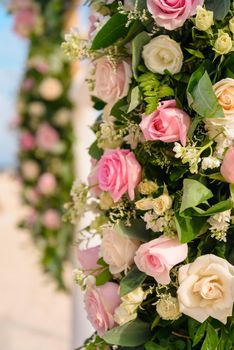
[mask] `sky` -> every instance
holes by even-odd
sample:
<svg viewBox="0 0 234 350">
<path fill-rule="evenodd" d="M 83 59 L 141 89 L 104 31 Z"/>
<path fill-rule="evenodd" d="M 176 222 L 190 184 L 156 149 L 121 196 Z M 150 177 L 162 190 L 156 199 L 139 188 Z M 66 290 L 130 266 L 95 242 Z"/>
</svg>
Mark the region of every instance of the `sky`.
<svg viewBox="0 0 234 350">
<path fill-rule="evenodd" d="M 12 30 L 12 20 L 11 16 L 7 14 L 3 6 L 0 3 L 0 43 L 1 41 L 0 50 L 0 170 L 14 168 L 17 163 L 17 133 L 9 127 L 10 122 L 16 115 L 16 101 L 17 93 L 23 73 L 25 61 L 27 53 L 28 44 L 27 40 L 21 39 L 14 34 Z"/>
</svg>

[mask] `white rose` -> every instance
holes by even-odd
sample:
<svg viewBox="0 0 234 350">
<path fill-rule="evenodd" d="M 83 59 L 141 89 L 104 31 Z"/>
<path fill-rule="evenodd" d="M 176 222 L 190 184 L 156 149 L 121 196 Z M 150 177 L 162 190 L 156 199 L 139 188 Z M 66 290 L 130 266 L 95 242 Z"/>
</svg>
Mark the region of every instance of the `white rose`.
<svg viewBox="0 0 234 350">
<path fill-rule="evenodd" d="M 55 100 L 60 97 L 63 91 L 63 89 L 62 85 L 60 81 L 54 78 L 45 78 L 40 84 L 38 88 L 38 91 L 42 98 L 49 101 Z"/>
<path fill-rule="evenodd" d="M 179 270 L 179 287 L 177 292 L 181 312 L 186 315 L 189 316 L 202 323 L 210 316 L 218 320 L 224 324 L 227 322 L 227 317 L 232 316 L 232 312 L 234 299 L 234 267 L 224 259 L 211 254 L 198 257 L 193 263 L 182 266 Z"/>
<path fill-rule="evenodd" d="M 170 196 L 166 194 L 164 194 L 159 197 L 153 200 L 153 208 L 156 214 L 158 215 L 162 215 L 166 212 L 165 211 L 170 209 L 172 205 L 172 200 Z"/>
<path fill-rule="evenodd" d="M 121 300 L 125 303 L 125 306 L 129 313 L 134 313 L 147 296 L 148 292 L 144 292 L 142 288 L 140 287 L 136 288 L 136 289 L 122 297 L 121 296 Z"/>
<path fill-rule="evenodd" d="M 155 73 L 164 74 L 165 70 L 167 70 L 172 74 L 179 73 L 182 67 L 183 61 L 183 54 L 180 46 L 177 42 L 172 39 L 167 35 L 160 35 L 160 36 L 153 38 L 148 44 L 144 46 L 143 51 L 143 57 L 146 67 L 151 71 Z"/>
<path fill-rule="evenodd" d="M 35 117 L 41 117 L 44 113 L 45 115 L 46 109 L 46 108 L 44 104 L 40 102 L 33 102 L 29 104 L 28 109 L 29 114 L 30 114 Z"/>
<path fill-rule="evenodd" d="M 181 315 L 179 308 L 179 304 L 177 298 L 171 296 L 171 295 L 165 296 L 167 297 L 162 298 L 157 302 L 156 307 L 157 312 L 162 319 L 167 320 L 177 320 Z"/>
<path fill-rule="evenodd" d="M 119 325 L 122 325 L 126 323 L 135 319 L 136 319 L 137 315 L 137 312 L 131 313 L 127 310 L 126 305 L 125 303 L 121 303 L 115 310 L 114 317 L 115 322 Z"/>
<path fill-rule="evenodd" d="M 205 31 L 209 29 L 213 24 L 213 11 L 209 11 L 205 9 L 201 6 L 197 6 L 197 12 L 195 20 L 195 24 L 198 30 Z"/>
<path fill-rule="evenodd" d="M 24 178 L 28 180 L 34 180 L 38 177 L 40 172 L 40 167 L 39 169 L 38 163 L 33 160 L 26 160 L 22 162 L 21 167 L 21 171 Z"/>
<path fill-rule="evenodd" d="M 68 124 L 68 123 L 72 121 L 72 115 L 71 111 L 67 108 L 62 108 L 57 112 L 55 113 L 53 119 L 54 123 L 58 126 L 64 126 Z"/>
<path fill-rule="evenodd" d="M 223 30 L 219 30 L 218 37 L 215 42 L 214 46 L 214 50 L 219 54 L 221 55 L 229 53 L 232 49 L 233 45 L 232 43 L 232 39 L 229 34 L 224 32 Z"/>
<path fill-rule="evenodd" d="M 135 253 L 140 246 L 140 242 L 136 240 L 130 239 L 126 236 L 119 233 L 115 231 L 115 229 L 108 227 L 103 230 L 103 238 L 101 246 L 101 251 L 103 258 L 108 265 L 111 273 L 113 274 L 117 274 L 123 271 L 126 272 L 129 267 L 133 264 L 134 260 Z"/>
</svg>

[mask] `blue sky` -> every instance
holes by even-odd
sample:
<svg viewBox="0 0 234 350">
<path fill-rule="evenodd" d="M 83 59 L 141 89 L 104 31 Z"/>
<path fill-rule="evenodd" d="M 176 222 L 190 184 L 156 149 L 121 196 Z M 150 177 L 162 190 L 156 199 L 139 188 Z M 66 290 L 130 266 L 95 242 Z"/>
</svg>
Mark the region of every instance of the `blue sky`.
<svg viewBox="0 0 234 350">
<path fill-rule="evenodd" d="M 17 142 L 17 134 L 8 127 L 11 120 L 16 114 L 16 109 L 15 111 L 17 93 L 22 76 L 25 61 L 27 53 L 27 49 L 28 45 L 27 41 L 20 38 L 15 35 L 12 30 L 12 18 L 6 12 L 3 6 L 0 3 L 0 43 L 1 41 L 0 50 L 0 169 L 13 168 L 16 164 Z"/>
</svg>

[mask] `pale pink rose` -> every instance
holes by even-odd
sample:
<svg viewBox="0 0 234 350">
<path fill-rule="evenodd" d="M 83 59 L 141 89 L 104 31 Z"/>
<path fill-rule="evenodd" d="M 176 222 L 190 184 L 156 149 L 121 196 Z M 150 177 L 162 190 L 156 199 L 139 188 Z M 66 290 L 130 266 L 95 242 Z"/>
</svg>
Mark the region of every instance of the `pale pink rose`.
<svg viewBox="0 0 234 350">
<path fill-rule="evenodd" d="M 182 26 L 187 19 L 191 16 L 195 15 L 197 6 L 199 5 L 203 6 L 204 0 L 147 0 L 147 6 L 149 11 L 152 15 L 156 21 L 157 25 L 163 27 L 168 30 L 173 30 Z"/>
<path fill-rule="evenodd" d="M 29 159 L 25 159 L 27 160 L 22 161 L 21 166 L 21 172 L 23 177 L 27 180 L 32 181 L 36 179 L 39 176 L 40 170 L 38 163 L 36 161 Z"/>
<path fill-rule="evenodd" d="M 86 275 L 92 274 L 92 273 L 92 269 L 93 270 L 100 268 L 100 265 L 96 264 L 99 259 L 100 250 L 100 246 L 98 246 L 94 247 L 85 249 L 80 249 L 78 248 L 77 252 L 77 256 L 79 264 L 81 268 L 85 274 Z M 98 272 L 94 273 L 93 272 L 94 275 L 98 273 Z"/>
<path fill-rule="evenodd" d="M 55 148 L 59 141 L 59 135 L 57 131 L 47 123 L 43 123 L 38 129 L 36 136 L 36 143 L 38 147 L 46 151 L 51 151 Z"/>
<path fill-rule="evenodd" d="M 36 81 L 32 78 L 27 78 L 22 82 L 21 89 L 25 92 L 31 91 L 34 86 L 35 82 Z"/>
<path fill-rule="evenodd" d="M 34 7 L 30 7 L 32 8 L 27 8 L 21 9 L 15 12 L 14 20 L 14 24 L 13 28 L 15 32 L 19 35 L 23 37 L 27 37 L 30 35 L 34 28 L 36 23 L 38 13 L 36 12 Z"/>
<path fill-rule="evenodd" d="M 132 75 L 130 65 L 126 61 L 122 61 L 114 67 L 113 66 L 106 57 L 102 57 L 96 61 L 95 84 L 95 92 L 96 96 L 105 102 L 112 105 L 119 100 L 128 95 L 128 93 Z"/>
<path fill-rule="evenodd" d="M 176 100 L 170 100 L 161 102 L 158 108 L 152 113 L 148 116 L 143 115 L 143 118 L 140 124 L 140 127 L 143 133 L 146 140 L 169 142 L 181 141 L 181 142 L 184 147 L 186 145 L 187 133 L 191 123 L 190 117 L 182 110 L 176 107 Z"/>
<path fill-rule="evenodd" d="M 38 212 L 34 209 L 32 209 L 29 214 L 28 214 L 26 218 L 26 222 L 27 226 L 32 227 L 34 226 L 38 219 Z"/>
<path fill-rule="evenodd" d="M 47 172 L 41 175 L 38 181 L 38 189 L 40 192 L 41 193 L 46 195 L 54 193 L 55 190 L 57 185 L 57 182 L 53 174 Z"/>
<path fill-rule="evenodd" d="M 35 68 L 39 73 L 44 74 L 48 72 L 49 68 L 49 66 L 47 62 L 40 61 L 42 62 L 38 62 L 35 67 Z"/>
<path fill-rule="evenodd" d="M 33 149 L 35 145 L 35 139 L 33 135 L 30 132 L 26 131 L 20 135 L 20 139 L 19 141 L 21 149 L 25 151 L 28 151 Z"/>
<path fill-rule="evenodd" d="M 135 195 L 134 190 L 141 180 L 141 167 L 136 158 L 133 152 L 123 149 L 117 149 L 115 150 L 107 150 L 101 158 L 98 163 L 98 167 L 97 176 L 98 180 L 99 188 L 104 191 L 109 192 L 114 202 L 120 201 L 119 200 L 127 191 L 129 196 L 130 200 L 134 200 Z"/>
<path fill-rule="evenodd" d="M 43 225 L 49 229 L 56 230 L 60 228 L 61 223 L 61 219 L 59 214 L 57 210 L 53 209 L 49 209 L 43 214 L 42 219 Z"/>
<path fill-rule="evenodd" d="M 40 198 L 40 194 L 39 194 L 37 189 L 35 188 L 27 188 L 25 191 L 25 196 L 27 200 L 31 203 L 35 205 L 36 204 L 39 202 Z"/>
<path fill-rule="evenodd" d="M 118 296 L 119 285 L 111 282 L 107 282 L 107 283 L 98 287 L 94 286 L 88 288 L 86 292 L 84 302 L 85 300 L 85 308 L 87 313 L 87 317 L 96 331 L 98 332 L 99 336 L 103 336 L 106 331 L 114 327 L 115 323 L 113 316 L 116 308 L 120 305 L 121 301 L 119 295 Z"/>
<path fill-rule="evenodd" d="M 119 233 L 113 228 L 107 228 L 103 230 L 103 237 L 101 247 L 101 251 L 104 261 L 109 265 L 109 269 L 112 274 L 117 274 L 124 271 L 126 273 L 131 266 L 134 262 L 134 257 L 136 252 L 140 245 L 140 241 L 132 239 L 125 235 Z"/>
<path fill-rule="evenodd" d="M 234 147 L 230 147 L 226 153 L 223 160 L 221 167 L 221 173 L 223 177 L 224 177 L 226 181 L 232 184 L 234 184 Z"/>
<path fill-rule="evenodd" d="M 183 261 L 187 258 L 188 252 L 188 248 L 187 244 L 181 244 L 178 239 L 161 236 L 160 237 L 149 242 L 141 245 L 136 254 L 135 258 L 135 262 L 139 270 L 154 278 L 157 282 L 161 284 L 166 285 L 170 283 L 170 271 L 174 266 Z"/>
</svg>

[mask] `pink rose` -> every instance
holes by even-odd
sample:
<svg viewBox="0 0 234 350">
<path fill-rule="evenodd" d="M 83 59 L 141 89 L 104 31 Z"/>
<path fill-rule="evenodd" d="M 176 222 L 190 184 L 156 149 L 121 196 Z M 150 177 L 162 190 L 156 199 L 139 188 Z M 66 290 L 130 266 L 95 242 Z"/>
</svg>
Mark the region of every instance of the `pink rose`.
<svg viewBox="0 0 234 350">
<path fill-rule="evenodd" d="M 139 270 L 144 272 L 148 275 L 153 277 L 157 282 L 161 284 L 166 285 L 170 283 L 170 276 L 169 274 L 172 267 L 185 260 L 188 254 L 188 248 L 187 244 L 181 244 L 178 239 L 161 236 L 160 237 L 149 242 L 141 245 L 136 254 L 135 258 L 135 262 Z"/>
<path fill-rule="evenodd" d="M 192 16 L 196 14 L 196 9 L 198 5 L 203 6 L 204 0 L 147 0 L 147 6 L 149 11 L 152 15 L 156 21 L 157 25 L 163 27 L 168 30 L 173 30 L 182 26 L 187 19 Z"/>
<path fill-rule="evenodd" d="M 223 160 L 221 167 L 221 173 L 223 177 L 224 177 L 226 181 L 232 184 L 234 184 L 234 147 L 230 147 L 226 153 Z"/>
<path fill-rule="evenodd" d="M 47 172 L 41 175 L 38 181 L 38 189 L 40 192 L 41 193 L 47 195 L 54 193 L 55 189 L 56 189 L 57 183 L 55 178 L 53 174 Z"/>
<path fill-rule="evenodd" d="M 35 225 L 38 219 L 38 212 L 34 209 L 32 209 L 26 218 L 26 222 L 27 226 L 32 227 Z"/>
<path fill-rule="evenodd" d="M 100 246 L 95 246 L 97 247 L 94 247 L 86 249 L 82 249 L 82 250 L 78 248 L 77 253 L 77 255 L 78 261 L 82 270 L 84 271 L 85 275 L 89 275 L 92 271 L 92 270 L 100 268 L 100 265 L 97 264 L 98 259 L 99 261 Z"/>
<path fill-rule="evenodd" d="M 15 14 L 14 21 L 14 32 L 23 37 L 27 37 L 30 35 L 34 28 L 36 23 L 37 17 L 37 11 L 35 11 L 35 8 L 31 7 L 33 8 L 26 8 L 18 10 Z"/>
<path fill-rule="evenodd" d="M 136 158 L 133 152 L 128 151 L 130 150 L 119 149 L 114 150 L 107 150 L 101 158 L 98 164 L 97 176 L 99 187 L 101 190 L 109 192 L 114 202 L 118 202 L 125 192 L 129 192 L 128 193 L 130 200 L 133 200 L 135 196 L 134 189 L 139 183 L 141 179 L 141 167 Z"/>
<path fill-rule="evenodd" d="M 43 225 L 49 229 L 56 230 L 60 228 L 61 222 L 60 216 L 58 212 L 59 211 L 57 211 L 53 209 L 48 209 L 43 215 L 42 219 Z"/>
<path fill-rule="evenodd" d="M 36 135 L 36 142 L 38 147 L 46 151 L 52 151 L 58 143 L 59 139 L 59 136 L 57 131 L 47 123 L 43 123 L 39 128 Z"/>
<path fill-rule="evenodd" d="M 26 200 L 32 204 L 34 204 L 34 205 L 38 203 L 40 199 L 40 195 L 37 190 L 36 188 L 27 188 L 25 191 L 24 195 L 25 195 Z"/>
<path fill-rule="evenodd" d="M 35 82 L 36 81 L 32 78 L 29 78 L 25 79 L 22 83 L 21 89 L 25 92 L 27 92 L 33 89 Z"/>
<path fill-rule="evenodd" d="M 35 144 L 35 140 L 33 135 L 29 132 L 26 131 L 22 133 L 20 137 L 20 146 L 24 151 L 28 151 L 34 148 Z"/>
<path fill-rule="evenodd" d="M 190 118 L 184 111 L 176 107 L 176 100 L 162 101 L 157 109 L 157 110 L 152 113 L 148 116 L 143 115 L 143 118 L 140 124 L 140 127 L 143 133 L 146 140 L 152 140 L 156 141 L 171 142 L 180 141 L 184 147 L 186 144 L 187 133 L 191 123 Z"/>
<path fill-rule="evenodd" d="M 119 62 L 115 68 L 106 57 L 102 57 L 96 61 L 95 86 L 95 92 L 98 98 L 99 98 L 105 102 L 112 105 L 120 99 L 127 96 L 132 75 L 130 65 L 125 61 Z"/>
<path fill-rule="evenodd" d="M 107 282 L 107 283 L 98 287 L 94 286 L 88 288 L 86 292 L 84 302 L 85 300 L 85 308 L 87 313 L 87 317 L 93 326 L 100 336 L 104 335 L 106 331 L 114 327 L 115 324 L 113 316 L 116 308 L 120 305 L 121 301 L 119 295 L 118 296 L 119 285 L 111 282 Z"/>
</svg>

